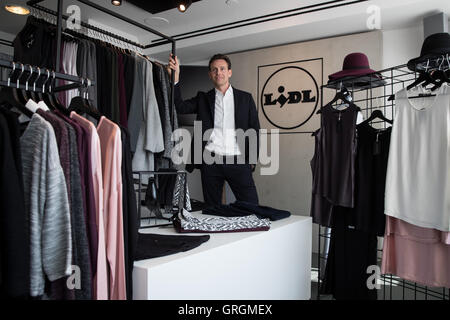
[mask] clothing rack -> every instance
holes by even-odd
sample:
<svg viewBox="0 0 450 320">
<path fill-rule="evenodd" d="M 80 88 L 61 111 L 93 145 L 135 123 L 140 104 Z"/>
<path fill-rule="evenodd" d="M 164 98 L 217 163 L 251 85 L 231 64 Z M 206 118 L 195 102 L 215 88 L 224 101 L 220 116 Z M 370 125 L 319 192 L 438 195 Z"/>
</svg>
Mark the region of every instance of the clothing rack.
<svg viewBox="0 0 450 320">
<path fill-rule="evenodd" d="M 137 22 L 88 0 L 77 0 L 79 2 L 130 24 L 165 39 L 167 43 L 171 43 L 171 51 L 172 55 L 176 56 L 176 42 L 172 37 L 165 35 L 158 31 Z M 28 6 L 35 9 L 50 15 L 57 17 L 57 52 L 56 61 L 60 61 L 61 49 L 62 19 L 67 20 L 69 16 L 63 15 L 63 0 L 57 0 L 57 11 L 54 11 L 38 4 L 44 1 L 42 0 L 32 0 L 27 2 Z M 108 37 L 138 48 L 143 49 L 150 47 L 150 45 L 144 45 L 137 43 L 125 38 L 82 21 L 81 20 L 81 25 L 86 28 L 94 31 L 94 34 L 99 33 Z M 175 174 L 173 173 L 165 173 L 150 171 L 142 171 L 133 173 L 139 175 L 138 202 L 138 215 L 141 219 L 141 198 L 142 184 L 141 180 L 142 174 L 153 174 L 157 175 L 164 174 Z M 171 90 L 169 104 L 172 107 L 171 120 L 172 124 L 175 118 L 174 91 L 175 76 L 172 71 L 171 76 Z M 184 171 L 185 179 L 185 184 L 184 189 L 186 193 L 187 173 Z M 175 213 L 170 220 L 171 222 L 175 217 Z M 57 64 L 57 71 L 59 71 L 59 64 Z M 179 197 L 184 199 L 185 195 Z M 182 208 L 182 206 L 178 210 L 179 213 Z"/>
<path fill-rule="evenodd" d="M 345 87 L 350 91 L 353 99 L 352 102 L 359 106 L 365 117 L 366 120 L 374 110 L 379 109 L 388 119 L 393 119 L 395 105 L 394 101 L 390 101 L 389 97 L 405 87 L 417 79 L 417 73 L 408 69 L 406 64 L 404 64 L 374 72 L 380 76 L 380 80 L 366 75 L 362 77 L 349 77 L 344 80 L 321 86 L 322 107 L 324 107 L 323 94 L 325 89 L 333 89 L 337 92 L 340 88 Z M 450 300 L 450 288 L 431 288 L 420 284 L 405 280 L 389 274 L 381 275 L 380 280 L 382 284 L 382 294 L 378 293 L 378 299 L 387 300 L 417 300 L 419 299 Z M 328 246 L 331 236 L 331 229 L 327 227 L 319 225 L 318 240 L 319 253 L 318 256 L 318 286 L 317 299 L 321 300 L 320 288 L 324 274 L 324 268 L 328 253 Z M 387 128 L 387 123 L 383 121 L 372 121 L 372 125 L 377 128 Z M 381 259 L 382 249 L 378 249 L 377 261 L 380 265 Z M 325 239 L 324 244 L 324 248 L 322 248 L 322 239 Z"/>
<path fill-rule="evenodd" d="M 22 78 L 23 74 L 28 73 L 30 78 L 33 73 L 38 74 L 37 78 L 33 80 L 34 85 L 40 79 L 38 78 L 45 76 L 46 78 L 46 82 L 50 79 L 57 79 L 69 81 L 73 83 L 52 89 L 52 92 L 57 92 L 79 88 L 86 88 L 87 86 L 94 85 L 95 82 L 88 79 L 76 76 L 65 74 L 44 68 L 41 68 L 27 64 L 25 64 L 3 60 L 0 59 L 0 68 L 7 68 L 13 70 L 10 75 L 10 79 L 12 78 L 16 80 L 4 81 L 0 81 L 0 85 L 3 86 L 14 87 L 19 89 L 32 90 L 36 92 L 43 92 L 42 86 L 36 87 L 30 84 L 30 85 L 20 83 L 20 79 Z M 16 71 L 21 73 L 13 77 Z"/>
<path fill-rule="evenodd" d="M 172 55 L 176 56 L 176 42 L 172 37 L 165 35 L 158 31 L 117 13 L 90 1 L 86 0 L 77 0 L 77 1 L 100 11 L 108 14 L 118 19 L 126 22 L 165 39 L 171 44 L 171 51 Z M 67 20 L 67 16 L 63 15 L 63 0 L 57 0 L 57 12 L 39 5 L 39 4 L 45 0 L 31 0 L 27 2 L 28 6 L 57 17 L 57 50 L 56 61 L 60 61 L 61 51 L 62 20 L 63 19 Z M 107 36 L 143 49 L 149 47 L 131 41 L 108 31 L 96 27 L 81 21 L 81 25 L 86 28 L 90 29 Z M 173 71 L 171 74 L 171 91 L 169 104 L 172 108 L 171 121 L 173 123 L 175 117 L 174 98 L 174 91 L 175 75 Z M 56 72 L 59 72 L 60 66 L 58 62 L 56 65 Z"/>
</svg>

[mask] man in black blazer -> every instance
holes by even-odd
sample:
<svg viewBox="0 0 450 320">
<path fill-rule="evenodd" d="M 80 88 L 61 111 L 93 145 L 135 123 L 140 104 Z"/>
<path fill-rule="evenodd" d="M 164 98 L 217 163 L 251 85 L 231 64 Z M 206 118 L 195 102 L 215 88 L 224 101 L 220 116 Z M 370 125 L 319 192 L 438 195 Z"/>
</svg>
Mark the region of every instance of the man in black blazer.
<svg viewBox="0 0 450 320">
<path fill-rule="evenodd" d="M 177 112 L 181 114 L 192 113 L 197 113 L 196 121 L 201 121 L 202 127 L 202 137 L 194 137 L 191 146 L 191 163 L 186 166 L 187 171 L 192 172 L 194 167 L 201 170 L 202 185 L 205 202 L 210 205 L 221 204 L 224 181 L 228 182 L 237 200 L 258 203 L 258 197 L 252 173 L 255 167 L 259 150 L 259 131 L 260 127 L 255 103 L 250 93 L 239 90 L 231 86 L 229 80 L 232 74 L 230 58 L 221 54 L 216 54 L 209 61 L 209 76 L 215 88 L 207 92 L 198 92 L 195 97 L 183 101 L 178 83 L 180 71 L 178 58 L 171 56 L 169 60 L 168 71 L 175 70 L 175 104 Z M 194 155 L 201 150 L 194 150 L 194 138 L 202 141 L 201 155 Z M 246 134 L 244 139 L 238 139 L 244 136 L 237 134 L 236 129 L 242 129 Z M 208 160 L 215 158 L 214 164 Z M 203 140 L 206 131 L 207 139 Z"/>
</svg>

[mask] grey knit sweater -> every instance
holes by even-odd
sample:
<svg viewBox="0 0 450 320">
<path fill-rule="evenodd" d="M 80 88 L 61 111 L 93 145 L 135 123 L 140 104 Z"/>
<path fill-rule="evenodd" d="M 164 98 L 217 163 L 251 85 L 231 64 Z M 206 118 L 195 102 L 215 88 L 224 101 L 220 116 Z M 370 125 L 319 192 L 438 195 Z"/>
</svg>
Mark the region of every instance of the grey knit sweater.
<svg viewBox="0 0 450 320">
<path fill-rule="evenodd" d="M 20 139 L 22 156 L 25 202 L 26 209 L 29 214 L 30 222 L 30 247 L 31 251 L 30 260 L 30 296 L 37 296 L 44 295 L 45 275 L 51 282 L 71 274 L 72 245 L 70 216 L 67 192 L 64 175 L 59 159 L 55 135 L 52 126 L 38 114 L 34 114 L 27 128 Z"/>
</svg>

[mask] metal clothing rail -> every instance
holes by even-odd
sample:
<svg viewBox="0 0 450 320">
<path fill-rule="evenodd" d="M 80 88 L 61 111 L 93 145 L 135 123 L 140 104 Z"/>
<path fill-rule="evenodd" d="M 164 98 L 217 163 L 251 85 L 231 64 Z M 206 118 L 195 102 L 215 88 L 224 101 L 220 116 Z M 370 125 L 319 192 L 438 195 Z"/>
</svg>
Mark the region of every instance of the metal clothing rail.
<svg viewBox="0 0 450 320">
<path fill-rule="evenodd" d="M 46 77 L 46 82 L 51 79 L 55 80 L 56 79 L 73 82 L 70 84 L 54 88 L 51 92 L 56 92 L 90 86 L 95 84 L 95 82 L 85 78 L 56 72 L 48 69 L 21 63 L 3 60 L 0 59 L 0 68 L 4 68 L 11 69 L 10 80 L 9 82 L 3 81 L 0 84 L 3 86 L 15 87 L 21 89 L 32 90 L 38 92 L 42 92 L 42 87 L 33 88 L 33 84 L 29 86 L 20 82 L 24 74 L 28 74 L 30 79 L 33 73 L 37 75 L 36 79 L 33 79 L 33 83 L 37 83 L 41 77 Z M 18 73 L 15 75 L 12 73 Z"/>
<path fill-rule="evenodd" d="M 404 64 L 375 72 L 370 75 L 379 74 L 379 79 L 370 76 L 350 77 L 340 81 L 321 86 L 322 107 L 325 106 L 323 99 L 324 88 L 329 89 L 339 90 L 339 87 L 345 86 L 351 93 L 353 98 L 352 102 L 358 105 L 367 119 L 373 110 L 380 109 L 387 118 L 393 118 L 395 107 L 395 102 L 388 99 L 389 97 L 405 87 L 417 78 L 417 73 L 408 69 L 406 64 Z M 399 278 L 393 275 L 387 274 L 381 276 L 380 281 L 383 285 L 382 292 L 378 292 L 378 299 L 389 300 L 414 300 L 421 299 L 425 300 L 429 299 L 450 300 L 450 288 L 432 288 Z M 331 235 L 331 229 L 327 227 L 319 225 L 318 242 L 319 251 L 318 258 L 318 285 L 317 300 L 321 299 L 320 289 L 324 273 L 323 267 L 327 259 L 328 253 L 327 249 Z M 387 128 L 386 122 L 382 121 L 373 121 L 373 125 L 379 128 Z M 378 249 L 378 262 L 381 262 L 380 254 L 382 250 Z"/>
</svg>

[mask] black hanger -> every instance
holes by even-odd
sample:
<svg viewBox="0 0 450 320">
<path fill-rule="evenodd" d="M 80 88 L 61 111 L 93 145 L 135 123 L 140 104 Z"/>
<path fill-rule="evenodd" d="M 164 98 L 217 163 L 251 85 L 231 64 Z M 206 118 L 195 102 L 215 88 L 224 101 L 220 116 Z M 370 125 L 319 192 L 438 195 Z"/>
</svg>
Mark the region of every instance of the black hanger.
<svg viewBox="0 0 450 320">
<path fill-rule="evenodd" d="M 69 112 L 73 111 L 81 115 L 86 114 L 91 116 L 98 121 L 99 121 L 102 115 L 95 109 L 89 101 L 89 100 L 80 96 L 75 96 L 77 97 L 72 98 L 68 110 Z M 84 78 L 82 81 L 82 85 L 87 85 Z"/>
<path fill-rule="evenodd" d="M 33 69 L 31 65 L 27 65 L 29 66 L 29 77 L 26 79 L 25 84 L 25 89 L 22 89 L 22 93 L 26 99 L 28 102 L 28 100 L 32 100 L 37 103 L 38 101 L 36 100 L 38 100 L 35 94 L 35 85 L 33 88 L 29 87 L 29 80 L 32 78 L 33 74 Z"/>
<path fill-rule="evenodd" d="M 30 118 L 33 116 L 33 112 L 27 108 L 21 99 L 19 92 L 16 87 L 12 87 L 11 78 L 14 73 L 15 69 L 15 64 L 13 61 L 13 69 L 8 77 L 7 86 L 2 88 L 0 91 L 0 103 L 7 104 L 12 107 L 14 107 L 24 114 Z"/>
<path fill-rule="evenodd" d="M 64 114 L 69 117 L 70 113 L 65 106 L 61 104 L 58 98 L 54 89 L 56 86 L 56 74 L 53 70 L 52 72 L 52 76 L 53 75 L 49 89 L 49 91 L 48 95 L 54 109 L 61 111 Z"/>
<path fill-rule="evenodd" d="M 427 85 L 433 83 L 431 84 L 437 85 L 438 83 L 436 80 L 431 77 L 430 73 L 426 72 L 421 72 L 416 80 L 405 88 L 408 91 L 417 86 L 423 83 L 424 88 Z M 428 97 L 435 96 L 431 94 L 421 94 L 418 96 L 408 97 L 411 98 L 417 98 Z M 392 94 L 388 99 L 388 101 L 392 101 L 395 100 L 395 94 Z"/>
<path fill-rule="evenodd" d="M 344 102 L 350 104 L 354 104 L 350 101 L 352 101 L 352 98 L 350 93 L 347 89 L 346 87 L 341 87 L 341 88 L 338 92 L 337 90 L 335 97 L 326 105 L 331 105 L 338 101 L 338 100 L 342 100 Z M 317 114 L 321 113 L 321 109 L 320 109 L 316 112 Z"/>
<path fill-rule="evenodd" d="M 46 68 L 47 74 L 46 78 L 42 86 L 42 92 L 39 92 L 38 95 L 39 100 L 44 102 L 50 109 L 54 110 L 55 108 L 54 104 L 50 101 L 49 95 L 47 91 L 46 90 L 46 85 L 50 78 L 50 71 L 47 69 Z"/>
<path fill-rule="evenodd" d="M 381 111 L 377 109 L 378 110 L 374 110 L 368 118 L 362 122 L 361 123 L 361 124 L 370 122 L 371 121 L 377 118 L 378 118 L 390 124 L 393 124 L 393 121 L 388 119 L 384 115 Z"/>
<path fill-rule="evenodd" d="M 14 89 L 16 88 L 7 87 L 3 87 L 0 91 L 0 103 L 9 105 L 12 107 L 14 107 L 24 114 L 30 118 L 33 116 L 33 112 L 25 107 L 25 105 L 19 100 L 18 95 L 18 91 Z"/>
</svg>

